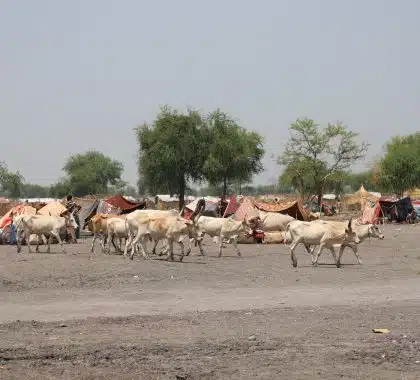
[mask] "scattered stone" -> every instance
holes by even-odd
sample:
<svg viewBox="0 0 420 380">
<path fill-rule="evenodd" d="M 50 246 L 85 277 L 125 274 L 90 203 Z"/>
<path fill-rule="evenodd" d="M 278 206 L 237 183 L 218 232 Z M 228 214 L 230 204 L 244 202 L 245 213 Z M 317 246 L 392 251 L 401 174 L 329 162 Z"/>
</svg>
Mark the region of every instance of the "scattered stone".
<svg viewBox="0 0 420 380">
<path fill-rule="evenodd" d="M 256 340 L 256 336 L 254 335 L 252 335 L 248 337 L 248 340 L 251 341 L 255 341 Z"/>
</svg>

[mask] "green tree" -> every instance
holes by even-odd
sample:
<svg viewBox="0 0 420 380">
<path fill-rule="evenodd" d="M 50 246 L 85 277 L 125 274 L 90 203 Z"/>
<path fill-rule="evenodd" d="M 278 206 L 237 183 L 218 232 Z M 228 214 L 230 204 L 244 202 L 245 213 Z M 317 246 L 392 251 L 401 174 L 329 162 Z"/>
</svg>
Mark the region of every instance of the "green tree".
<svg viewBox="0 0 420 380">
<path fill-rule="evenodd" d="M 158 190 L 166 189 L 171 194 L 178 194 L 180 201 L 180 209 L 184 204 L 184 199 L 189 181 L 195 182 L 203 180 L 203 173 L 202 169 L 207 152 L 209 139 L 207 128 L 198 112 L 189 110 L 185 115 L 164 105 L 152 125 L 145 124 L 136 128 L 137 139 L 139 144 L 139 173 L 143 187 L 147 188 L 149 193 L 156 194 Z"/>
<path fill-rule="evenodd" d="M 23 176 L 18 172 L 14 173 L 9 171 L 5 163 L 0 162 L 0 190 L 6 195 L 12 198 L 19 198 L 22 193 L 23 184 L 24 180 Z"/>
<path fill-rule="evenodd" d="M 396 136 L 385 146 L 386 152 L 379 164 L 379 183 L 386 188 L 394 192 L 399 196 L 403 195 L 404 191 L 420 186 L 420 132 L 405 136 Z"/>
<path fill-rule="evenodd" d="M 235 183 L 240 185 L 250 182 L 252 175 L 260 172 L 264 169 L 261 161 L 264 154 L 263 143 L 263 138 L 258 134 L 254 132 L 249 132 L 242 128 L 232 119 L 226 114 L 218 110 L 209 115 L 207 122 L 209 126 L 211 143 L 210 142 L 209 153 L 205 161 L 203 169 L 207 180 L 210 184 L 215 185 L 222 184 L 222 194 L 226 197 L 228 190 L 228 186 Z"/>
<path fill-rule="evenodd" d="M 22 190 L 22 194 L 27 198 L 46 198 L 50 196 L 50 186 L 44 186 L 36 184 L 24 184 Z"/>
<path fill-rule="evenodd" d="M 121 183 L 121 177 L 123 170 L 123 164 L 95 150 L 92 150 L 85 153 L 71 156 L 67 161 L 63 169 L 67 173 L 67 178 L 59 183 L 55 191 L 61 192 L 67 187 L 73 195 L 82 196 L 90 194 L 104 194 L 108 193 L 108 186 L 119 186 Z"/>
<path fill-rule="evenodd" d="M 310 181 L 304 187 L 312 187 L 315 193 L 318 197 L 318 204 L 321 204 L 324 190 L 328 180 L 333 174 L 347 170 L 354 162 L 364 157 L 368 147 L 367 143 L 358 144 L 356 141 L 358 134 L 352 131 L 348 131 L 342 123 L 330 124 L 322 130 L 312 119 L 304 118 L 306 119 L 297 119 L 290 127 L 291 136 L 286 144 L 284 152 L 278 157 L 278 163 L 286 168 L 289 172 L 289 176 L 297 180 L 299 176 L 304 175 L 305 181 Z"/>
</svg>

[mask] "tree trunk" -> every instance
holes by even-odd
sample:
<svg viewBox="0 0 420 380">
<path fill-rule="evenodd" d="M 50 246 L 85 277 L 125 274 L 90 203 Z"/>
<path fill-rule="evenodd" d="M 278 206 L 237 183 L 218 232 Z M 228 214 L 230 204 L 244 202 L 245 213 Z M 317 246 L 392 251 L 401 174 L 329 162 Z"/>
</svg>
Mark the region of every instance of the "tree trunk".
<svg viewBox="0 0 420 380">
<path fill-rule="evenodd" d="M 186 188 L 185 177 L 183 174 L 179 179 L 179 211 L 181 211 L 184 206 L 185 202 L 184 197 L 185 199 L 185 190 Z"/>
<path fill-rule="evenodd" d="M 227 189 L 227 179 L 228 178 L 224 177 L 223 182 L 223 197 L 226 197 Z"/>
<path fill-rule="evenodd" d="M 318 190 L 318 195 L 317 193 L 318 201 L 318 208 L 321 208 L 322 203 L 323 193 L 322 189 L 320 190 Z"/>
</svg>

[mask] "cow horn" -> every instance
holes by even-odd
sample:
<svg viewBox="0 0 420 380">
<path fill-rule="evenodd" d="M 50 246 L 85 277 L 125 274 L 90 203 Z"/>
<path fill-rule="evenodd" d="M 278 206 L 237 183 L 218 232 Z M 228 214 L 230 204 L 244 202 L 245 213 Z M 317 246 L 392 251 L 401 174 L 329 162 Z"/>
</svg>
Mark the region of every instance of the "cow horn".
<svg viewBox="0 0 420 380">
<path fill-rule="evenodd" d="M 191 216 L 191 221 L 192 219 L 193 223 L 196 223 L 198 219 L 201 215 L 203 212 L 205 208 L 205 201 L 202 197 L 197 203 L 196 208 Z"/>
</svg>

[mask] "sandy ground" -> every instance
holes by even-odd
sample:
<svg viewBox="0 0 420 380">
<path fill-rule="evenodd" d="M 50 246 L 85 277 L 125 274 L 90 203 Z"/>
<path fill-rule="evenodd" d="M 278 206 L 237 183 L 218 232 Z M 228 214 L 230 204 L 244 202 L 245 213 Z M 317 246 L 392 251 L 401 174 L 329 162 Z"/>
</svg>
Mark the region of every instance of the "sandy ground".
<svg viewBox="0 0 420 380">
<path fill-rule="evenodd" d="M 359 247 L 364 264 L 359 267 L 351 249 L 344 254 L 342 269 L 333 266 L 330 252 L 324 252 L 317 267 L 313 268 L 303 246 L 298 249 L 298 269 L 292 269 L 288 248 L 281 245 L 239 245 L 244 257 L 239 258 L 229 244 L 222 258 L 217 258 L 216 246 L 207 241 L 207 257 L 196 256 L 198 249 L 181 263 L 159 260 L 144 260 L 137 255 L 133 262 L 115 254 L 105 255 L 98 249 L 92 257 L 88 253 L 90 240 L 82 240 L 78 245 L 67 245 L 67 254 L 60 253 L 59 246 L 54 246 L 51 253 L 28 254 L 27 247 L 17 256 L 15 247 L 0 245 L 0 379 L 312 379 L 420 379 L 420 253 L 418 241 L 420 226 L 388 226 L 384 228 L 385 241 L 366 241 Z M 374 334 L 372 328 L 389 328 L 390 334 Z"/>
</svg>

